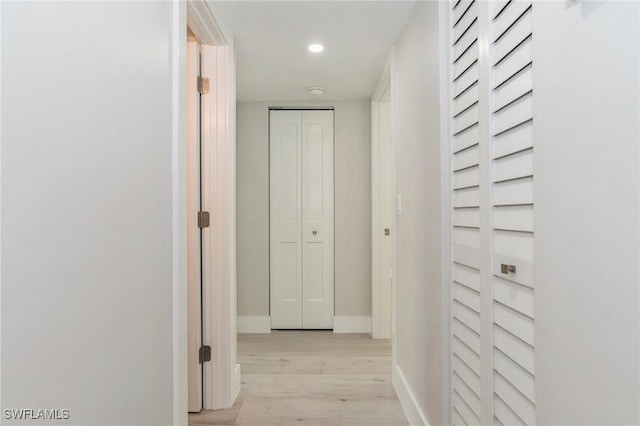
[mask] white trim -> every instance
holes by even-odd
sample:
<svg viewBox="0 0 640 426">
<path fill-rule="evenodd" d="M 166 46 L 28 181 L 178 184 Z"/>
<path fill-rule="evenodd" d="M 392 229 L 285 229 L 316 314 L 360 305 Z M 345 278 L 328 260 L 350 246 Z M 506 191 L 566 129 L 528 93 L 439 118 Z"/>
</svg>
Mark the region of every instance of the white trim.
<svg viewBox="0 0 640 426">
<path fill-rule="evenodd" d="M 372 321 L 372 337 L 377 340 L 382 335 L 381 330 L 380 310 L 381 310 L 381 282 L 379 263 L 381 247 L 381 237 L 379 232 L 380 226 L 379 196 L 380 180 L 379 166 L 380 150 L 380 103 L 376 101 L 371 101 L 371 137 L 372 141 L 371 148 L 372 157 L 371 172 L 371 183 L 372 187 L 371 194 L 372 218 L 371 223 L 372 260 L 371 262 L 372 272 L 371 305 Z"/>
<path fill-rule="evenodd" d="M 418 403 L 401 369 L 396 365 L 393 370 L 392 377 L 393 385 L 395 389 L 408 421 L 411 426 L 430 426 L 425 415 L 420 408 Z"/>
<path fill-rule="evenodd" d="M 393 59 L 393 50 L 388 57 L 376 87 L 373 92 L 371 98 L 372 100 L 380 102 L 384 100 L 386 101 L 385 97 L 387 93 L 390 88 L 390 81 L 391 71 Z"/>
<path fill-rule="evenodd" d="M 213 45 L 218 46 L 227 45 L 228 43 L 223 34 L 223 32 L 217 23 L 214 16 L 206 2 L 199 0 L 187 0 L 187 21 L 189 26 L 200 43 L 204 45 Z"/>
<path fill-rule="evenodd" d="M 237 363 L 234 369 L 234 371 L 232 377 L 232 390 L 231 394 L 232 398 L 232 401 L 235 402 L 241 390 L 241 364 Z"/>
<path fill-rule="evenodd" d="M 2 257 L 1 253 L 2 241 L 2 227 L 0 226 L 0 318 L 2 318 L 2 286 L 1 282 L 2 272 Z M 1 170 L 2 144 L 1 130 L 2 126 L 1 101 L 0 103 L 0 176 L 2 176 Z M 0 99 L 2 99 L 1 92 L 2 80 L 1 76 L 2 72 L 2 48 L 0 42 Z M 2 328 L 0 326 L 0 366 L 2 365 Z M 2 223 L 2 207 L 1 209 L 2 201 L 1 191 L 2 186 L 0 184 L 0 224 Z M 3 3 L 4 2 L 0 1 L 0 22 L 1 22 Z M 0 386 L 0 405 L 2 405 L 2 386 Z M 2 383 L 2 368 L 0 367 L 0 383 Z M 174 329 L 174 337 L 175 335 L 176 327 L 175 320 L 173 325 Z M 171 71 L 175 73 L 175 70 Z M 175 116 L 171 118 L 175 119 Z M 176 124 L 174 120 L 173 124 Z M 175 356 L 174 358 L 174 364 L 175 362 Z M 175 310 L 175 303 L 174 308 Z M 175 383 L 175 376 L 174 381 Z"/>
<path fill-rule="evenodd" d="M 452 266 L 453 255 L 452 250 L 452 204 L 451 189 L 452 185 L 451 162 L 451 154 L 450 121 L 452 105 L 450 99 L 451 86 L 450 81 L 450 28 L 448 24 L 449 20 L 450 6 L 448 2 L 440 2 L 439 7 L 440 31 L 439 37 L 440 47 L 440 99 L 441 183 L 441 302 L 442 310 L 441 314 L 442 328 L 442 406 L 442 424 L 452 424 L 452 382 L 453 378 L 452 359 L 452 344 L 453 334 L 451 326 L 452 296 L 451 292 Z"/>
<path fill-rule="evenodd" d="M 392 307 L 392 325 L 391 329 L 392 349 L 392 367 L 398 366 L 398 349 L 397 326 L 398 296 L 397 298 L 398 268 L 398 240 L 397 236 L 398 224 L 398 206 L 396 203 L 396 213 L 394 216 L 394 221 L 393 226 L 396 231 L 394 239 L 394 255 L 392 277 L 392 299 L 391 303 Z M 398 142 L 398 102 L 396 74 L 396 48 L 394 45 L 391 50 L 390 59 L 391 66 L 390 71 L 390 91 L 391 125 L 391 135 L 394 140 Z M 394 171 L 396 202 L 398 201 L 397 178 L 398 161 L 397 156 L 398 148 L 398 143 L 394 143 L 394 160 L 395 164 Z"/>
<path fill-rule="evenodd" d="M 173 392 L 173 425 L 183 425 L 188 423 L 188 393 L 187 382 L 188 378 L 187 329 L 187 263 L 186 186 L 186 39 L 186 6 L 183 1 L 173 0 L 172 8 L 171 39 L 171 67 L 172 145 L 172 208 L 173 212 L 172 231 L 173 238 L 172 257 L 172 300 Z"/>
<path fill-rule="evenodd" d="M 334 316 L 333 321 L 333 333 L 371 333 L 371 326 L 372 318 L 368 316 L 360 317 Z"/>
<path fill-rule="evenodd" d="M 241 389 L 241 366 L 238 362 L 237 355 L 237 264 L 236 237 L 236 119 L 236 59 L 232 33 L 226 39 L 226 71 L 227 105 L 226 128 L 228 139 L 227 175 L 228 179 L 227 185 L 229 193 L 227 209 L 229 217 L 228 224 L 229 242 L 228 246 L 229 254 L 228 262 L 229 272 L 229 293 L 228 297 L 229 309 L 229 330 L 232 337 L 229 343 L 229 349 L 232 356 L 230 361 L 233 371 L 231 379 L 230 400 L 232 406 Z"/>
<path fill-rule="evenodd" d="M 238 329 L 238 333 L 271 333 L 271 320 L 270 316 L 246 316 L 242 317 L 238 317 L 237 320 Z"/>
</svg>

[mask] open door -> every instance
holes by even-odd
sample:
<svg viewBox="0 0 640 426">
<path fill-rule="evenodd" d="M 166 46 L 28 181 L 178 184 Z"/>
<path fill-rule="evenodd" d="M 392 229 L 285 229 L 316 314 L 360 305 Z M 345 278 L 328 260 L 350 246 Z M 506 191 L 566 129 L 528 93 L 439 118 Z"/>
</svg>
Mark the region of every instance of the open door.
<svg viewBox="0 0 640 426">
<path fill-rule="evenodd" d="M 203 407 L 203 391 L 204 381 L 203 358 L 206 354 L 203 350 L 203 277 L 204 273 L 203 256 L 203 222 L 207 219 L 201 214 L 202 208 L 202 179 L 201 98 L 199 85 L 200 67 L 200 44 L 196 41 L 189 41 L 187 52 L 187 189 L 187 227 L 187 284 L 188 306 L 188 408 L 189 412 L 200 412 Z"/>
<path fill-rule="evenodd" d="M 376 339 L 387 339 L 392 337 L 393 299 L 393 288 L 396 242 L 396 184 L 395 180 L 396 154 L 392 129 L 391 86 L 390 69 L 383 77 L 372 103 L 372 285 L 372 337 Z"/>
<path fill-rule="evenodd" d="M 179 385 L 174 388 L 175 394 L 186 392 L 177 402 L 175 424 L 186 424 L 181 415 L 190 412 L 231 407 L 240 389 L 240 366 L 237 362 L 235 272 L 235 76 L 234 52 L 217 23 L 208 3 L 200 0 L 186 0 L 186 28 L 181 25 L 180 31 L 186 30 L 187 39 L 184 45 L 184 54 L 178 53 L 173 63 L 180 69 L 179 105 L 185 125 L 185 145 L 175 147 L 180 157 L 184 156 L 185 161 L 178 164 L 177 184 L 187 195 L 177 201 L 180 217 L 184 208 L 185 226 L 180 226 L 177 237 L 186 242 L 185 285 L 180 289 L 187 303 L 180 303 L 181 297 L 176 300 L 180 311 L 186 308 L 186 315 L 177 327 L 175 338 L 182 348 L 177 354 L 176 369 L 187 369 L 178 379 Z"/>
</svg>

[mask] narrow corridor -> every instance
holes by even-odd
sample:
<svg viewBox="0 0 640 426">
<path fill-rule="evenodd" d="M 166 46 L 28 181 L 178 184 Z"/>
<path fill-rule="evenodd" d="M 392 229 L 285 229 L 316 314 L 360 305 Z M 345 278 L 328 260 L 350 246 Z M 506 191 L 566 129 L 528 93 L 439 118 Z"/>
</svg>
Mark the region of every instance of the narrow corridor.
<svg viewBox="0 0 640 426">
<path fill-rule="evenodd" d="M 253 425 L 258 426 L 287 425 L 344 425 L 355 426 L 376 425 L 399 426 L 408 424 L 391 382 L 391 344 L 389 340 L 372 340 L 368 334 L 334 334 L 329 331 L 280 331 L 269 334 L 238 334 L 239 359 L 242 366 L 242 391 L 233 407 L 227 410 L 207 411 L 189 417 L 190 425 Z"/>
</svg>

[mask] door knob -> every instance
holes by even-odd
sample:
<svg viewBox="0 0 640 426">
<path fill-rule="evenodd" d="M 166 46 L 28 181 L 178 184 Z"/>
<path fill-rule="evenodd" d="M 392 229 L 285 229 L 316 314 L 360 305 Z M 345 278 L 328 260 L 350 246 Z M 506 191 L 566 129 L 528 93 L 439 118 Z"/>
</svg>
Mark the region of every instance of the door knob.
<svg viewBox="0 0 640 426">
<path fill-rule="evenodd" d="M 389 228 L 385 228 L 384 230 L 384 234 L 385 236 L 389 236 L 390 234 L 390 230 Z"/>
<path fill-rule="evenodd" d="M 501 273 L 504 274 L 515 273 L 516 271 L 516 267 L 515 265 L 501 264 Z"/>
<path fill-rule="evenodd" d="M 312 233 L 313 235 L 317 235 L 318 231 L 317 233 L 317 230 L 313 230 Z"/>
</svg>

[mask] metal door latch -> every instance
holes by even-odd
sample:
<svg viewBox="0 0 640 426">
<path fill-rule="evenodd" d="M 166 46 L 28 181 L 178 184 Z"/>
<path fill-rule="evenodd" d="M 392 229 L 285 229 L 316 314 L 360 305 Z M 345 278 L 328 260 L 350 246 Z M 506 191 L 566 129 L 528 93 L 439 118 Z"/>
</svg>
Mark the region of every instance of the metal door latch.
<svg viewBox="0 0 640 426">
<path fill-rule="evenodd" d="M 503 274 L 516 273 L 516 267 L 515 265 L 501 264 L 501 273 Z"/>
</svg>

